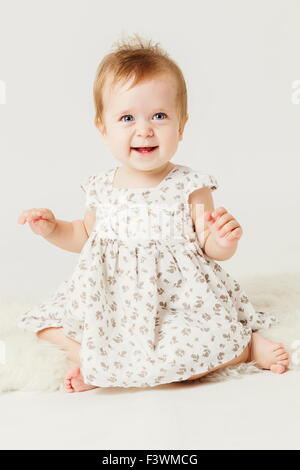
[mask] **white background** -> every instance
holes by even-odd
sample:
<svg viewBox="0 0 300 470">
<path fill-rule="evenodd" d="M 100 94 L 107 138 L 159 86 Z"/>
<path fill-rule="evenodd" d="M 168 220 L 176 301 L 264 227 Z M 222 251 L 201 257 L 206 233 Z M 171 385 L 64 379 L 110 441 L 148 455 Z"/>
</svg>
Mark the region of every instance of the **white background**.
<svg viewBox="0 0 300 470">
<path fill-rule="evenodd" d="M 1 294 L 16 296 L 23 294 L 49 295 L 72 273 L 79 255 L 57 248 L 31 232 L 29 226 L 16 224 L 22 210 L 48 206 L 58 218 L 70 221 L 84 217 L 84 195 L 79 185 L 86 176 L 115 166 L 119 164 L 104 145 L 93 123 L 94 115 L 92 87 L 97 66 L 114 42 L 123 35 L 137 33 L 160 44 L 180 66 L 185 76 L 188 88 L 189 116 L 184 138 L 171 162 L 187 165 L 215 176 L 220 186 L 214 193 L 215 206 L 225 206 L 237 219 L 245 230 L 234 258 L 220 263 L 233 276 L 286 272 L 299 272 L 300 250 L 299 233 L 300 105 L 292 102 L 292 84 L 300 78 L 300 2 L 288 0 L 237 0 L 201 1 L 153 0 L 149 2 L 139 0 L 103 2 L 99 0 L 25 0 L 0 1 L 0 78 L 6 85 L 6 103 L 0 105 L 1 207 Z"/>
</svg>

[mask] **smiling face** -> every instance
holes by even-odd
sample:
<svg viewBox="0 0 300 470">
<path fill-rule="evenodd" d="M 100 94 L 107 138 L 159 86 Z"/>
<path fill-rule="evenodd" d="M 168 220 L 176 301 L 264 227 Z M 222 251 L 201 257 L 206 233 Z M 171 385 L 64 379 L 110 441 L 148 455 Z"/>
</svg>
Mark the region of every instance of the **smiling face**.
<svg viewBox="0 0 300 470">
<path fill-rule="evenodd" d="M 131 81 L 119 83 L 110 90 L 111 80 L 107 80 L 103 89 L 104 121 L 106 133 L 103 128 L 99 128 L 102 137 L 114 156 L 125 166 L 137 170 L 145 171 L 165 167 L 175 153 L 182 136 L 184 127 L 179 130 L 179 120 L 176 108 L 176 96 L 177 84 L 174 77 L 169 74 L 163 74 L 158 77 L 139 83 L 130 90 Z M 137 152 L 133 147 L 157 147 L 156 149 L 148 153 Z"/>
</svg>

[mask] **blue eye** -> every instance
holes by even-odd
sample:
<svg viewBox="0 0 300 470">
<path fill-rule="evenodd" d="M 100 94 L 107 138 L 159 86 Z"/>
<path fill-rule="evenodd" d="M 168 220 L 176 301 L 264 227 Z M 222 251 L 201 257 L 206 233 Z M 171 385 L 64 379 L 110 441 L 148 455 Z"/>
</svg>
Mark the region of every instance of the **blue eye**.
<svg viewBox="0 0 300 470">
<path fill-rule="evenodd" d="M 123 118 L 123 117 L 132 116 L 130 115 L 125 115 L 121 117 L 120 119 L 122 122 Z M 124 121 L 127 122 L 129 121 Z"/>
<path fill-rule="evenodd" d="M 121 117 L 120 120 L 120 121 L 127 122 L 131 122 L 127 120 L 125 121 L 123 121 L 123 118 L 130 116 L 132 117 L 132 115 L 125 115 Z M 162 112 L 159 112 L 154 115 L 154 116 L 158 115 L 162 115 L 167 116 L 166 114 Z M 163 119 L 158 119 L 161 120 Z"/>
<path fill-rule="evenodd" d="M 159 112 L 154 115 L 162 115 L 166 116 L 166 114 L 162 112 Z M 159 118 L 159 120 L 160 120 L 160 119 Z"/>
<path fill-rule="evenodd" d="M 123 117 L 131 116 L 131 114 L 125 114 L 125 116 L 122 116 L 120 119 L 120 121 L 123 121 Z M 129 121 L 124 121 L 127 122 Z"/>
</svg>

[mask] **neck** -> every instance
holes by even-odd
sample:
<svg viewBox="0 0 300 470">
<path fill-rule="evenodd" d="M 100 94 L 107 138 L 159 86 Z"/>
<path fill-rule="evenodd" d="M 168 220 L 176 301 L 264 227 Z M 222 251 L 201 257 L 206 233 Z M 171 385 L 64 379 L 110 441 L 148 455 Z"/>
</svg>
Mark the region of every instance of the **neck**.
<svg viewBox="0 0 300 470">
<path fill-rule="evenodd" d="M 173 163 L 167 162 L 167 163 L 157 168 L 152 169 L 148 170 L 137 170 L 133 168 L 125 166 L 121 166 L 124 176 L 126 176 L 133 177 L 142 175 L 141 174 L 141 173 L 147 177 L 154 177 L 159 176 L 165 173 L 167 173 L 175 166 Z"/>
</svg>

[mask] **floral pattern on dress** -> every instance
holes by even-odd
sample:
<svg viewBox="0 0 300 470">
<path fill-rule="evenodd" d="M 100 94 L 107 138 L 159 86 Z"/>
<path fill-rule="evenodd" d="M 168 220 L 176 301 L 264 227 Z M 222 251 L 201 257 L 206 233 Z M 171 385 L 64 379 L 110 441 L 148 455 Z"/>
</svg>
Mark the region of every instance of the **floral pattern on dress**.
<svg viewBox="0 0 300 470">
<path fill-rule="evenodd" d="M 119 188 L 112 186 L 116 167 L 85 178 L 80 186 L 86 196 L 86 209 L 96 211 L 96 223 L 84 246 L 71 276 L 61 284 L 49 299 L 23 314 L 17 326 L 35 332 L 48 327 L 62 327 L 66 336 L 80 343 L 81 372 L 86 383 L 102 387 L 152 387 L 157 385 L 186 380 L 193 375 L 200 374 L 227 362 L 240 355 L 250 341 L 252 332 L 262 328 L 267 328 L 278 322 L 275 317 L 264 312 L 257 312 L 239 283 L 224 270 L 221 265 L 207 257 L 201 248 L 193 225 L 188 202 L 188 195 L 197 188 L 208 186 L 213 190 L 218 189 L 218 183 L 213 175 L 204 174 L 185 165 L 175 165 L 159 185 L 151 188 Z"/>
</svg>

